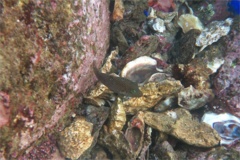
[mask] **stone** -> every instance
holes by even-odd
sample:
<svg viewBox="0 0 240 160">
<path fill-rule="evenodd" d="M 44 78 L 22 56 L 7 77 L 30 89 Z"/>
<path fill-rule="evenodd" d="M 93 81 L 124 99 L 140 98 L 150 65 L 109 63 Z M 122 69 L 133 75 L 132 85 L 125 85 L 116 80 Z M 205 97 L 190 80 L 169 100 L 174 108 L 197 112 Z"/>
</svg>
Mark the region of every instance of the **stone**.
<svg viewBox="0 0 240 160">
<path fill-rule="evenodd" d="M 109 34 L 110 28 L 108 4 L 107 0 L 99 1 L 90 0 L 56 1 L 47 0 L 45 1 L 24 1 L 20 0 L 13 3 L 1 3 L 0 22 L 0 31 L 1 37 L 0 42 L 0 74 L 1 72 L 0 83 L 1 90 L 9 99 L 9 105 L 11 110 L 8 121 L 0 126 L 0 139 L 1 145 L 0 149 L 8 159 L 15 159 L 25 153 L 26 149 L 33 147 L 41 142 L 45 134 L 53 135 L 65 127 L 67 118 L 77 105 L 81 102 L 83 94 L 96 82 L 96 78 L 93 76 L 92 65 L 94 58 L 98 67 L 104 58 L 109 45 Z M 0 160 L 5 158 L 0 155 Z M 2 99 L 0 95 L 0 105 Z"/>
</svg>

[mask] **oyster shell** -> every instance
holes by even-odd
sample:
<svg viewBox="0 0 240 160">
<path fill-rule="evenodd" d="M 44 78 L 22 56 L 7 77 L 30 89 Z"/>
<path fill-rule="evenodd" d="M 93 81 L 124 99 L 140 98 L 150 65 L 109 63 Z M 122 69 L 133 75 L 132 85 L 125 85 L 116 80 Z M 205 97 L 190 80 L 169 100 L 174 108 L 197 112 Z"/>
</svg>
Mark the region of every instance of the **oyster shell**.
<svg viewBox="0 0 240 160">
<path fill-rule="evenodd" d="M 89 153 L 85 153 L 79 158 L 77 159 L 82 160 L 110 160 L 108 157 L 107 153 L 106 152 L 103 147 L 99 145 L 95 145 L 91 150 Z M 57 160 L 59 160 L 58 158 Z"/>
<path fill-rule="evenodd" d="M 148 79 L 152 74 L 157 72 L 156 68 L 157 62 L 156 60 L 150 57 L 146 56 L 142 56 L 138 58 L 137 58 L 134 60 L 127 63 L 123 69 L 121 73 L 121 77 L 127 78 L 128 79 L 134 82 L 141 83 L 142 83 Z"/>
<path fill-rule="evenodd" d="M 145 131 L 143 144 L 142 149 L 138 157 L 138 159 L 144 160 L 146 156 L 147 152 L 148 153 L 147 151 L 149 150 L 149 146 L 151 145 L 152 141 L 151 136 L 152 132 L 152 128 L 148 126 L 146 126 L 146 130 Z"/>
<path fill-rule="evenodd" d="M 202 122 L 209 124 L 210 126 L 218 132 L 221 138 L 221 140 L 220 144 L 223 145 L 230 145 L 235 143 L 236 142 L 240 141 L 240 118 L 239 118 L 228 113 L 218 114 L 220 115 L 210 112 L 206 112 L 202 118 Z"/>
<path fill-rule="evenodd" d="M 132 118 L 128 124 L 128 127 L 125 133 L 125 136 L 128 141 L 130 145 L 131 149 L 136 157 L 138 156 L 142 148 L 144 139 L 144 134 L 145 124 L 143 119 L 144 115 L 144 113 L 143 112 L 139 112 L 137 115 Z"/>
<path fill-rule="evenodd" d="M 110 133 L 108 128 L 106 127 L 105 126 L 100 134 L 99 141 L 99 143 L 104 146 L 112 153 L 113 157 L 113 159 L 136 159 L 140 153 L 141 151 L 143 156 L 151 142 L 151 138 L 150 137 L 151 133 L 151 129 L 148 129 L 146 134 L 148 135 L 147 139 L 146 144 L 144 144 L 145 126 L 145 124 L 143 120 L 144 112 L 140 112 L 132 118 L 128 124 L 128 128 L 126 130 L 125 135 L 119 130 L 112 130 Z M 144 145 L 144 149 L 143 152 L 142 150 L 142 149 Z"/>
<path fill-rule="evenodd" d="M 180 16 L 177 23 L 178 23 L 178 24 L 182 29 L 184 33 L 186 33 L 191 30 L 194 29 L 202 31 L 203 29 L 203 25 L 199 19 L 197 19 L 199 18 L 191 14 L 184 14 Z"/>
<path fill-rule="evenodd" d="M 208 61 L 207 63 L 207 67 L 212 70 L 212 73 L 218 72 L 217 71 L 222 65 L 223 63 L 224 65 L 224 59 L 222 58 L 215 58 L 211 61 Z"/>
<path fill-rule="evenodd" d="M 175 96 L 170 96 L 168 97 L 167 97 L 159 102 L 159 103 L 155 105 L 154 110 L 156 112 L 161 112 L 171 109 L 176 106 L 177 106 L 177 97 Z"/>
<path fill-rule="evenodd" d="M 101 130 L 100 135 L 98 142 L 100 145 L 106 147 L 111 154 L 112 154 L 114 160 L 115 159 L 134 159 L 134 154 L 132 151 L 129 143 L 122 132 L 117 130 L 112 131 L 114 132 L 109 133 L 107 128 L 106 126 Z"/>
<path fill-rule="evenodd" d="M 155 147 L 154 147 L 156 155 L 159 159 L 175 160 L 179 159 L 177 152 L 175 152 L 173 148 L 169 142 L 168 141 L 164 141 L 160 143 L 157 143 Z"/>
<path fill-rule="evenodd" d="M 155 31 L 161 33 L 165 31 L 166 29 L 164 22 L 165 21 L 160 18 L 154 18 L 156 19 L 152 19 L 148 21 L 148 25 Z"/>
<path fill-rule="evenodd" d="M 100 106 L 100 107 L 89 105 L 88 105 L 83 109 L 85 110 L 84 113 L 87 121 L 92 123 L 93 125 L 93 129 L 92 133 L 93 135 L 98 134 L 99 131 L 102 127 L 110 113 L 109 114 L 110 110 L 109 107 Z"/>
<path fill-rule="evenodd" d="M 102 127 L 109 115 L 110 109 L 109 107 L 100 106 L 100 107 L 90 105 L 86 105 L 88 106 L 81 107 L 77 110 L 79 111 L 80 110 L 80 113 L 83 113 L 86 118 L 87 121 L 92 123 L 93 124 L 92 135 L 94 137 L 92 145 L 87 149 L 82 156 L 78 158 L 80 159 L 85 159 L 82 157 L 84 157 L 92 153 L 93 153 L 92 150 L 94 147 L 96 145 L 99 134 L 100 131 Z M 82 111 L 81 110 L 82 108 L 84 110 Z"/>
<path fill-rule="evenodd" d="M 168 75 L 165 73 L 155 73 L 153 74 L 152 74 L 148 81 L 149 82 L 160 82 L 167 79 L 169 75 Z"/>
<path fill-rule="evenodd" d="M 85 151 L 92 145 L 94 137 L 91 135 L 93 127 L 93 124 L 89 122 L 88 122 L 83 118 L 78 118 L 68 127 L 63 130 L 60 134 L 60 138 L 58 144 L 59 144 L 59 148 L 62 154 L 67 158 L 76 159 L 82 155 L 84 151 Z"/>
<path fill-rule="evenodd" d="M 109 132 L 111 133 L 115 130 L 121 131 L 126 122 L 126 115 L 125 111 L 121 102 L 121 99 L 119 98 L 118 97 L 111 107 L 111 110 L 109 124 Z"/>
<path fill-rule="evenodd" d="M 175 16 L 177 16 L 178 13 L 176 12 L 161 12 L 157 11 L 156 13 L 157 17 L 158 17 L 164 20 L 164 23 L 168 23 L 172 22 Z"/>
<path fill-rule="evenodd" d="M 114 99 L 113 92 L 106 87 L 106 86 L 101 83 L 97 83 L 97 84 L 94 89 L 89 92 L 88 96 L 84 97 L 83 102 L 87 104 L 91 104 L 95 106 L 101 106 L 105 105 L 106 101 L 106 99 Z"/>
<path fill-rule="evenodd" d="M 122 104 L 127 114 L 136 114 L 139 110 L 143 111 L 151 108 L 158 103 L 161 99 L 171 95 L 179 92 L 183 87 L 180 82 L 181 81 L 173 81 L 165 80 L 161 82 L 150 82 L 146 84 L 145 84 L 139 89 L 142 91 L 143 95 L 142 97 L 133 97 L 129 99 L 125 100 L 122 101 Z"/>
<path fill-rule="evenodd" d="M 119 54 L 119 50 L 117 46 L 116 49 L 111 51 L 110 55 L 107 57 L 106 61 L 102 67 L 101 70 L 102 73 L 106 73 L 111 72 L 111 71 L 114 67 L 112 63 L 112 61 L 116 59 L 117 55 Z"/>
<path fill-rule="evenodd" d="M 232 18 L 228 18 L 224 21 L 215 21 L 211 22 L 208 26 L 204 28 L 201 34 L 197 37 L 196 42 L 196 46 L 202 47 L 201 48 L 199 51 L 200 52 L 209 45 L 210 45 L 215 42 L 216 42 L 223 36 L 227 35 L 229 33 L 231 24 L 232 24 L 233 20 Z"/>
<path fill-rule="evenodd" d="M 152 19 L 157 18 L 156 14 L 156 10 L 155 10 L 151 7 L 149 7 L 148 10 L 149 15 L 147 17 L 148 19 Z"/>
<path fill-rule="evenodd" d="M 178 94 L 178 105 L 186 109 L 190 110 L 197 109 L 204 106 L 205 104 L 209 102 L 213 99 L 214 95 L 211 89 L 207 89 L 201 90 L 195 89 L 191 84 L 189 87 L 185 88 L 180 92 Z"/>
<path fill-rule="evenodd" d="M 195 121 L 189 111 L 186 110 L 181 108 L 178 108 L 171 111 L 169 111 L 162 113 L 145 112 L 144 117 L 144 119 L 145 123 L 153 128 L 165 133 L 169 134 L 186 143 L 192 145 L 200 147 L 212 147 L 218 145 L 220 141 L 220 138 L 217 132 L 208 125 L 204 124 L 206 123 L 201 123 L 196 120 Z"/>
<path fill-rule="evenodd" d="M 133 45 L 127 50 L 124 53 L 121 59 L 117 59 L 116 62 L 118 68 L 121 69 L 130 61 L 134 60 L 134 59 L 139 57 L 142 56 L 147 56 L 153 53 L 157 48 L 159 44 L 159 37 L 154 35 L 144 35 Z"/>
</svg>

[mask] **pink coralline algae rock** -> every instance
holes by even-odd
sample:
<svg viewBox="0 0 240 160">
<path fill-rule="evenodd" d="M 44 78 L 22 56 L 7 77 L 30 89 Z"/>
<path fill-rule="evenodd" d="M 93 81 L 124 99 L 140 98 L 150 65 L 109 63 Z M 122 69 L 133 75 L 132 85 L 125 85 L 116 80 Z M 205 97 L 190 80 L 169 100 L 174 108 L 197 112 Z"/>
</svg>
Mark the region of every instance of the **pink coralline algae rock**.
<svg viewBox="0 0 240 160">
<path fill-rule="evenodd" d="M 228 4 L 230 0 L 228 1 L 215 0 L 213 6 L 214 6 L 214 10 L 215 14 L 213 16 L 210 21 L 216 21 L 214 20 L 220 21 L 225 19 L 229 17 L 230 16 L 231 16 Z"/>
<path fill-rule="evenodd" d="M 232 113 L 233 114 L 239 117 L 240 117 L 240 47 L 239 49 L 240 43 L 240 34 L 235 34 L 233 40 L 229 42 L 228 50 L 229 50 L 226 57 L 225 56 L 225 61 L 221 68 L 219 69 L 218 73 L 214 79 L 214 86 L 215 90 L 214 90 L 216 95 L 221 102 L 223 102 L 224 107 L 228 107 Z"/>
<path fill-rule="evenodd" d="M 63 160 L 63 158 L 61 158 L 60 154 L 57 149 L 56 144 L 56 138 L 54 137 L 47 137 L 45 141 L 43 141 L 39 144 L 37 145 L 32 149 L 24 155 L 19 157 L 18 156 L 18 160 L 24 160 L 29 159 L 27 160 L 34 159 L 42 160 L 47 159 L 54 159 Z"/>
<path fill-rule="evenodd" d="M 51 142 L 45 142 L 47 134 L 54 136 L 58 131 L 63 129 L 70 115 L 81 101 L 81 97 L 96 80 L 91 65 L 94 59 L 98 67 L 104 58 L 109 45 L 109 17 L 108 4 L 107 0 L 96 1 L 94 0 L 80 0 L 66 1 L 62 0 L 28 1 L 18 0 L 20 1 L 8 1 L 0 2 L 0 76 L 0 159 L 15 159 L 22 157 L 28 147 L 27 153 L 31 153 L 31 157 L 39 157 L 32 155 L 35 153 L 34 146 L 43 142 L 47 144 Z M 43 144 L 43 148 L 48 146 Z M 49 151 L 44 154 L 50 154 Z"/>
</svg>

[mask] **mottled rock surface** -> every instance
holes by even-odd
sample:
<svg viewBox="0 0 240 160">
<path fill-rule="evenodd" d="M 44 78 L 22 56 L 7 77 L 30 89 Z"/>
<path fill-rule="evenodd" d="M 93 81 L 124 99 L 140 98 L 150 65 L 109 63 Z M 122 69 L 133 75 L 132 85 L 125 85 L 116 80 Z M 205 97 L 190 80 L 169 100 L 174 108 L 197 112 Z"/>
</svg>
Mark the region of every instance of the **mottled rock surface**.
<svg viewBox="0 0 240 160">
<path fill-rule="evenodd" d="M 199 121 L 193 119 L 193 118 L 189 111 L 182 109 L 178 108 L 171 111 L 169 111 L 162 113 L 145 112 L 144 119 L 146 124 L 162 132 L 169 134 L 186 143 L 192 145 L 200 147 L 212 147 L 218 145 L 220 141 L 220 138 L 217 132 L 208 125 L 204 123 L 200 123 Z"/>
<path fill-rule="evenodd" d="M 213 80 L 215 95 L 216 93 L 217 100 L 222 108 L 228 108 L 231 112 L 233 114 L 239 117 L 240 117 L 240 78 L 239 80 L 240 74 L 240 47 L 239 49 L 240 41 L 240 35 L 236 30 L 234 34 L 234 32 L 232 33 L 233 39 L 229 42 L 227 51 L 227 55 L 224 60 L 225 60 L 224 64 L 221 67 L 216 75 Z"/>
<path fill-rule="evenodd" d="M 96 1 L 92 0 L 54 1 L 50 0 L 42 1 L 8 1 L 0 2 L 0 75 L 0 114 L 0 120 L 4 119 L 0 124 L 0 159 L 14 159 L 20 156 L 29 147 L 33 147 L 44 139 L 45 135 L 54 134 L 58 131 L 63 129 L 71 112 L 81 101 L 81 95 L 97 80 L 93 75 L 91 64 L 95 58 L 97 67 L 105 56 L 109 43 L 109 17 L 108 4 L 106 0 Z"/>
</svg>

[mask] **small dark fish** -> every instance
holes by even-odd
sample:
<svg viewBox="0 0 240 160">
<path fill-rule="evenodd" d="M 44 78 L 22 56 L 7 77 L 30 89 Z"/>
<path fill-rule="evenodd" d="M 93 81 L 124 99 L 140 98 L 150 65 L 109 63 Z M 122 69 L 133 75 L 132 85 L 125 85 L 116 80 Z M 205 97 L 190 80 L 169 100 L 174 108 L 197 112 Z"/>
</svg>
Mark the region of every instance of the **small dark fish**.
<svg viewBox="0 0 240 160">
<path fill-rule="evenodd" d="M 109 89 L 115 93 L 127 96 L 134 97 L 140 97 L 142 96 L 142 92 L 139 89 L 137 83 L 131 81 L 125 78 L 112 76 L 104 73 L 101 73 L 96 67 L 94 61 L 93 65 L 93 69 L 95 74 L 99 81 L 109 88 Z"/>
</svg>

